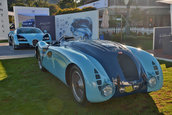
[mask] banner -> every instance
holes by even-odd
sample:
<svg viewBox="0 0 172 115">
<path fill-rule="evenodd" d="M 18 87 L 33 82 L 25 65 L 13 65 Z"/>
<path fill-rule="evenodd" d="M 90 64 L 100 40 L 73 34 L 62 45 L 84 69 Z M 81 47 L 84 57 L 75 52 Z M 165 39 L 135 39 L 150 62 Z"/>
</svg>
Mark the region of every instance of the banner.
<svg viewBox="0 0 172 115">
<path fill-rule="evenodd" d="M 14 12 L 15 26 L 16 28 L 21 27 L 35 27 L 35 16 L 49 16 L 49 8 L 45 8 L 29 7 L 13 6 Z"/>
<path fill-rule="evenodd" d="M 55 23 L 56 35 L 56 39 L 58 39 L 65 35 L 68 36 L 72 36 L 76 38 L 77 39 L 87 39 L 91 40 L 94 39 L 98 39 L 99 37 L 99 17 L 98 10 L 94 10 L 96 11 L 91 11 L 78 13 L 66 14 L 60 15 L 56 15 L 55 18 Z"/>
<path fill-rule="evenodd" d="M 49 33 L 50 34 L 53 40 L 55 40 L 55 16 L 35 16 L 36 27 L 41 29 L 42 31 L 46 30 L 48 34 Z"/>
<path fill-rule="evenodd" d="M 3 40 L 8 39 L 9 28 L 9 24 L 8 13 L 7 0 L 1 0 L 0 3 L 0 40 Z"/>
<path fill-rule="evenodd" d="M 153 37 L 153 49 L 162 49 L 162 44 L 163 38 L 165 38 L 167 36 L 171 35 L 171 27 L 156 27 L 154 28 Z"/>
</svg>

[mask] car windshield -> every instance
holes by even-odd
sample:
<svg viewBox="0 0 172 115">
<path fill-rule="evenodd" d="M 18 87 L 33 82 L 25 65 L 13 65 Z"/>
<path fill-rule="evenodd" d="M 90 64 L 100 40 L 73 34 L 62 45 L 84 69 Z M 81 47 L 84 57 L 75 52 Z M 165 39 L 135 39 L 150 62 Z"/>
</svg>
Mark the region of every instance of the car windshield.
<svg viewBox="0 0 172 115">
<path fill-rule="evenodd" d="M 17 30 L 17 34 L 24 34 L 37 33 L 41 33 L 43 32 L 39 29 L 35 28 L 21 28 Z"/>
</svg>

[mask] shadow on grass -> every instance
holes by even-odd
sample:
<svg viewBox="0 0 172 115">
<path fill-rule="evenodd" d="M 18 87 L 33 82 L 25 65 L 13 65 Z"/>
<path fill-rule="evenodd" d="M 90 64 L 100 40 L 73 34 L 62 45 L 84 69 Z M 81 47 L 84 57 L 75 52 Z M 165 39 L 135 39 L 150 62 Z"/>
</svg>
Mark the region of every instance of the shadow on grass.
<svg viewBox="0 0 172 115">
<path fill-rule="evenodd" d="M 172 63 L 165 61 L 158 60 L 160 64 L 165 64 L 166 68 L 168 68 L 172 67 Z"/>
<path fill-rule="evenodd" d="M 24 58 L 26 59 L 5 60 L 1 61 L 3 66 L 5 69 L 8 76 L 4 81 L 0 81 L 0 104 L 1 110 L 0 108 L 0 113 L 5 114 L 22 114 L 29 115 L 30 113 L 35 114 L 47 115 L 52 114 L 50 115 L 58 114 L 75 115 L 80 114 L 85 115 L 92 114 L 96 115 L 127 114 L 160 114 L 156 105 L 152 97 L 148 94 L 136 94 L 124 97 L 117 98 L 113 98 L 106 102 L 93 104 L 89 102 L 86 106 L 82 106 L 73 101 L 73 97 L 71 92 L 69 88 L 64 85 L 61 81 L 51 74 L 47 72 L 41 72 L 38 68 L 36 59 L 32 58 Z"/>
</svg>

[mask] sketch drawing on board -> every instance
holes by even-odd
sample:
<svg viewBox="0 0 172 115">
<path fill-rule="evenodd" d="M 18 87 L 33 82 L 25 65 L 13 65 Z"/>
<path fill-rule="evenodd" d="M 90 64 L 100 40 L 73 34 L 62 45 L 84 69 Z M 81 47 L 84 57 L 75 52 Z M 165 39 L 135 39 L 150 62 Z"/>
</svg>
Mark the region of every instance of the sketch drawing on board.
<svg viewBox="0 0 172 115">
<path fill-rule="evenodd" d="M 74 19 L 72 24 L 71 25 L 71 29 L 70 27 L 71 31 L 76 38 L 80 38 L 84 40 L 91 39 L 93 38 L 91 38 L 92 36 L 92 22 L 91 18 L 87 17 L 88 18 L 82 18 L 84 19 L 80 18 Z"/>
</svg>

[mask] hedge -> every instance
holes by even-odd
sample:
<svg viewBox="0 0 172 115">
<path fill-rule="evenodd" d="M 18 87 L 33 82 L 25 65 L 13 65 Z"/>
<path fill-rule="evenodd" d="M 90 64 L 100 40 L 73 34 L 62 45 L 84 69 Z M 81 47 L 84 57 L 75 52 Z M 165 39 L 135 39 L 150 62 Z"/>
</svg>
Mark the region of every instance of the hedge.
<svg viewBox="0 0 172 115">
<path fill-rule="evenodd" d="M 67 14 L 73 13 L 82 12 L 96 10 L 96 8 L 92 7 L 85 7 L 81 9 L 79 8 L 70 8 L 60 9 L 59 12 L 56 13 L 56 15 Z"/>
</svg>

